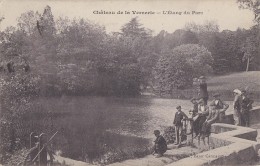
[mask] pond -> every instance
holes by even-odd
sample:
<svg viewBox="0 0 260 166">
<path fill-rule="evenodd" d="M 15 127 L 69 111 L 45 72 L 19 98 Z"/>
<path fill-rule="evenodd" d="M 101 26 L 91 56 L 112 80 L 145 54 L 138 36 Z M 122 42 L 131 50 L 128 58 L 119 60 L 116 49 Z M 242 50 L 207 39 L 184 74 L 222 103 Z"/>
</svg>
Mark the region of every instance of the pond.
<svg viewBox="0 0 260 166">
<path fill-rule="evenodd" d="M 52 146 L 61 152 L 63 156 L 79 160 L 90 162 L 94 160 L 102 161 L 106 163 L 123 160 L 128 158 L 141 157 L 149 153 L 150 153 L 151 144 L 154 137 L 153 132 L 156 128 L 162 131 L 168 126 L 171 126 L 172 124 L 177 105 L 181 105 L 185 113 L 192 108 L 192 104 L 188 100 L 166 99 L 146 97 L 132 98 L 102 97 L 72 97 L 64 96 L 59 98 L 45 98 L 37 99 L 37 103 L 41 105 L 34 109 L 43 110 L 48 112 L 57 113 L 58 116 L 53 116 L 44 128 L 41 127 L 41 130 L 50 134 L 57 130 L 59 131 L 58 135 L 54 138 Z M 40 117 L 41 120 L 34 124 L 35 127 L 41 123 L 46 125 L 46 118 Z"/>
</svg>

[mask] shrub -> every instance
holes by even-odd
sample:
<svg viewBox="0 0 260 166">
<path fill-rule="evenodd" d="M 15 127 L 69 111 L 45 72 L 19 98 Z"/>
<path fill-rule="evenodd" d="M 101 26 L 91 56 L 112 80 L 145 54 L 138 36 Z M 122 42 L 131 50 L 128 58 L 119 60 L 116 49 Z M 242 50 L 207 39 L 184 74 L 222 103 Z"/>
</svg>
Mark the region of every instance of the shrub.
<svg viewBox="0 0 260 166">
<path fill-rule="evenodd" d="M 192 86 L 193 78 L 200 75 L 204 75 L 208 74 L 212 71 L 211 64 L 213 60 L 211 54 L 205 47 L 194 44 L 186 44 L 188 45 L 183 45 L 176 47 L 172 50 L 169 50 L 164 53 L 158 61 L 154 69 L 153 76 L 154 74 L 154 81 L 155 89 L 161 94 L 171 94 L 174 89 L 184 89 Z"/>
<path fill-rule="evenodd" d="M 174 143 L 175 139 L 175 128 L 171 126 L 167 127 L 166 127 L 164 131 L 163 136 L 165 139 L 168 145 L 169 144 Z"/>
</svg>

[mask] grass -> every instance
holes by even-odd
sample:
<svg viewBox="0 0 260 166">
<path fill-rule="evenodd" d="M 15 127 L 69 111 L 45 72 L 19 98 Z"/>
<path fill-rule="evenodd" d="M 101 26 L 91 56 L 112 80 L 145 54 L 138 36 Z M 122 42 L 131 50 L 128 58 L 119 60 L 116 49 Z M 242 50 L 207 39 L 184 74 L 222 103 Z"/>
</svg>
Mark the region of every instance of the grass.
<svg viewBox="0 0 260 166">
<path fill-rule="evenodd" d="M 211 91 L 222 90 L 232 91 L 236 88 L 241 89 L 245 89 L 245 88 L 251 91 L 255 91 L 260 92 L 260 71 L 251 71 L 247 72 L 237 73 L 221 76 L 210 77 L 208 81 L 209 90 Z"/>
<path fill-rule="evenodd" d="M 221 94 L 221 98 L 228 101 L 233 101 L 234 97 L 233 95 L 233 91 L 234 89 L 238 89 L 242 90 L 244 89 L 253 94 L 252 95 L 252 96 L 255 101 L 260 102 L 260 71 L 248 71 L 250 72 L 245 72 L 228 74 L 223 76 L 211 76 L 207 78 L 208 89 L 209 97 L 210 101 L 213 98 L 212 95 L 217 92 Z M 193 97 L 197 97 L 198 91 L 196 86 L 192 86 L 194 87 L 188 89 L 182 90 L 174 90 L 171 97 L 173 98 L 186 99 L 190 99 Z"/>
<path fill-rule="evenodd" d="M 252 94 L 254 99 L 259 100 L 260 96 L 260 71 L 248 71 L 250 72 L 235 73 L 222 76 L 209 77 L 207 83 L 208 81 L 208 90 L 211 96 L 214 92 L 218 92 L 222 94 L 222 96 L 226 99 L 233 99 L 232 93 L 234 89 L 239 89 L 243 90 L 244 89 L 248 91 L 254 93 Z"/>
</svg>

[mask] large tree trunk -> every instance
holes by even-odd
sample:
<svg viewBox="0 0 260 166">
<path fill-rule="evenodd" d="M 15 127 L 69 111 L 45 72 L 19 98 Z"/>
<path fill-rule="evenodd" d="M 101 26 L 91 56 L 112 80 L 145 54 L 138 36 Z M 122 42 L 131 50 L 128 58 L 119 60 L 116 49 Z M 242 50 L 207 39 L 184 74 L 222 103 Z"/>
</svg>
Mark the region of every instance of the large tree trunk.
<svg viewBox="0 0 260 166">
<path fill-rule="evenodd" d="M 248 72 L 249 68 L 249 64 L 250 60 L 248 57 L 247 62 L 246 72 Z"/>
</svg>

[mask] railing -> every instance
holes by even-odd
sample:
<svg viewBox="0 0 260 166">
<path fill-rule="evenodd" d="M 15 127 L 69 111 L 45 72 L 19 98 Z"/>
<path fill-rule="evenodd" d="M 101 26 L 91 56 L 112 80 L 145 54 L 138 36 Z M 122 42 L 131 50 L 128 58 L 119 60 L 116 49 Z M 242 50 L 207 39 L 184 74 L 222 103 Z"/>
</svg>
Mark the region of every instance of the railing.
<svg viewBox="0 0 260 166">
<path fill-rule="evenodd" d="M 185 119 L 182 121 L 183 129 L 183 134 L 187 135 L 185 136 L 191 135 L 191 143 L 193 143 L 193 137 L 194 139 L 193 135 L 194 137 L 193 132 L 194 134 L 193 129 L 193 122 L 194 122 L 192 118 L 187 118 L 189 119 Z M 188 138 L 187 136 L 187 140 L 188 142 Z"/>
</svg>

